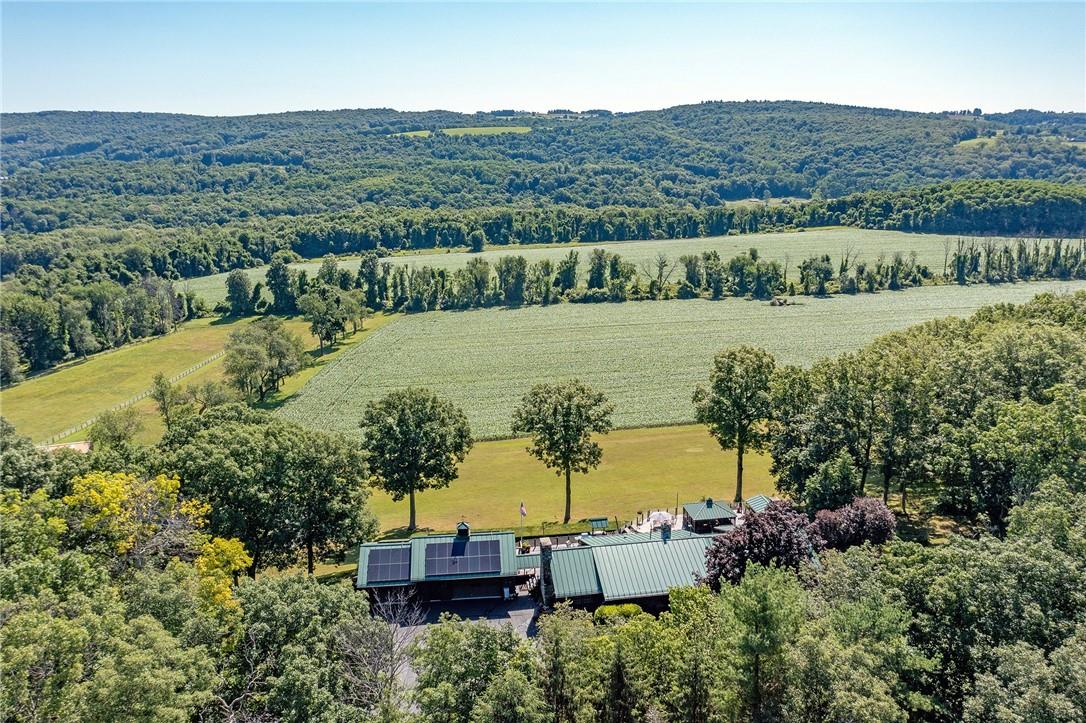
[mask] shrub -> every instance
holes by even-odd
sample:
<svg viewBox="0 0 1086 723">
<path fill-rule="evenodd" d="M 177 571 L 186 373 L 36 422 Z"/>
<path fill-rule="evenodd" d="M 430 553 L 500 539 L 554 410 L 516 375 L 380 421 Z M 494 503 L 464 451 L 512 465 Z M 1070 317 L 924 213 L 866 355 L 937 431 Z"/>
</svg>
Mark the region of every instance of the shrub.
<svg viewBox="0 0 1086 723">
<path fill-rule="evenodd" d="M 806 481 L 804 495 L 808 514 L 813 517 L 817 511 L 827 509 L 837 509 L 849 504 L 859 484 L 859 477 L 852 458 L 846 451 L 842 450 L 835 456 L 821 465 L 815 474 Z"/>
<path fill-rule="evenodd" d="M 810 528 L 811 537 L 819 540 L 821 546 L 830 549 L 841 550 L 868 542 L 875 544 L 883 544 L 892 537 L 896 528 L 896 521 L 892 513 L 880 499 L 866 497 L 857 497 L 850 505 L 834 510 L 819 510 Z"/>
<path fill-rule="evenodd" d="M 620 624 L 644 612 L 639 605 L 632 603 L 625 603 L 623 604 L 612 604 L 599 606 L 594 614 L 594 621 L 597 625 L 616 624 Z"/>
</svg>

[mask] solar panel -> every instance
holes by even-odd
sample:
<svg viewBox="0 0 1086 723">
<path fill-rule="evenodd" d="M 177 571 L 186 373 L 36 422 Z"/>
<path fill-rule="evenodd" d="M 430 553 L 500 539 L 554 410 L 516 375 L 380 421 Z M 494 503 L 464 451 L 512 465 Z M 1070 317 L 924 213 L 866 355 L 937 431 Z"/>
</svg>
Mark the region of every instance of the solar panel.
<svg viewBox="0 0 1086 723">
<path fill-rule="evenodd" d="M 410 547 L 394 547 L 384 548 L 378 547 L 370 549 L 368 559 L 367 578 L 368 582 L 382 582 L 405 581 L 410 578 Z"/>
<path fill-rule="evenodd" d="M 425 576 L 459 575 L 482 573 L 495 573 L 501 570 L 500 540 L 465 541 L 456 540 L 451 542 L 433 543 L 426 546 L 425 555 Z"/>
</svg>

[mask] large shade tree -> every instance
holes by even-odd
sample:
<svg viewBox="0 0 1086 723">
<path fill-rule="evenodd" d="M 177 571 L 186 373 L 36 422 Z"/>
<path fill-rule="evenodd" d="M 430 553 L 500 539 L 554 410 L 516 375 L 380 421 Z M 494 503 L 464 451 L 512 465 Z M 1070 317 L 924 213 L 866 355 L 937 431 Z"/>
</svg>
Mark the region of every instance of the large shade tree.
<svg viewBox="0 0 1086 723">
<path fill-rule="evenodd" d="M 767 439 L 767 424 L 771 409 L 770 381 L 776 365 L 772 355 L 763 349 L 749 346 L 740 346 L 722 351 L 715 357 L 708 387 L 698 386 L 693 396 L 697 420 L 707 426 L 710 432 L 724 450 L 736 449 L 737 458 L 735 504 L 741 504 L 743 497 L 743 466 L 745 452 L 764 449 Z"/>
<path fill-rule="evenodd" d="M 591 388 L 578 380 L 570 380 L 556 384 L 540 384 L 533 387 L 513 413 L 513 433 L 531 436 L 531 444 L 526 450 L 565 479 L 565 505 L 563 523 L 569 523 L 571 514 L 571 472 L 585 473 L 599 465 L 603 451 L 592 438 L 592 433 L 605 434 L 611 430 L 613 406 L 602 393 Z"/>
<path fill-rule="evenodd" d="M 312 573 L 316 554 L 336 552 L 365 538 L 373 529 L 373 521 L 366 508 L 365 467 L 361 455 L 340 437 L 303 429 L 262 413 L 227 405 L 176 425 L 161 446 L 167 450 L 167 465 L 181 476 L 184 492 L 212 505 L 209 520 L 213 533 L 240 539 L 252 556 L 251 577 L 265 567 L 295 563 L 299 550 L 305 548 L 308 570 Z"/>
<path fill-rule="evenodd" d="M 463 461 L 473 444 L 469 425 L 463 411 L 450 402 L 425 389 L 409 388 L 395 391 L 371 403 L 365 411 L 361 424 L 371 475 L 376 484 L 398 501 L 408 496 L 410 509 L 408 530 L 416 529 L 416 493 L 427 489 L 447 487 L 458 475 L 457 465 Z"/>
</svg>

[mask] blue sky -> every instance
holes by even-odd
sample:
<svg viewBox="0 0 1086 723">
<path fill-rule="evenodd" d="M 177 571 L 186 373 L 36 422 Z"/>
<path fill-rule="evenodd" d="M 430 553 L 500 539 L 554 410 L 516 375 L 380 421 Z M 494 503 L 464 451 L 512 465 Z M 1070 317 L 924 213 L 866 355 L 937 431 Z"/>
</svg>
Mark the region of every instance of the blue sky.
<svg viewBox="0 0 1086 723">
<path fill-rule="evenodd" d="M 872 3 L 699 4 L 327 3 L 36 3 L 2 2 L 3 111 L 10 112 L 50 109 L 144 110 L 226 115 L 309 109 L 388 107 L 409 110 L 440 108 L 464 111 L 490 109 L 607 108 L 620 111 L 662 107 L 708 99 L 803 99 L 918 110 L 983 107 L 987 112 L 1026 107 L 1086 111 L 1086 3 Z"/>
</svg>

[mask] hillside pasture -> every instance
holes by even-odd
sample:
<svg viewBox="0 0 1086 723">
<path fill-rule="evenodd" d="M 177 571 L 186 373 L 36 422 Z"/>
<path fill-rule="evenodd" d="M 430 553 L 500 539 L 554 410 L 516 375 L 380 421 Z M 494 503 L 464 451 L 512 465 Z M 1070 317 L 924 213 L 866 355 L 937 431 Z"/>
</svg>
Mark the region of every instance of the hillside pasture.
<svg viewBox="0 0 1086 723">
<path fill-rule="evenodd" d="M 220 319 L 204 318 L 185 323 L 173 333 L 132 344 L 59 367 L 0 392 L 0 412 L 23 434 L 38 442 L 77 425 L 148 390 L 157 371 L 173 376 L 222 351 L 231 332 L 252 319 Z M 318 355 L 318 340 L 309 332 L 309 324 L 301 317 L 286 318 L 284 326 L 301 337 L 310 357 L 310 365 L 296 375 L 285 380 L 282 388 L 268 397 L 264 407 L 273 410 L 293 394 L 326 365 L 394 317 L 379 314 L 365 321 L 365 329 L 328 348 L 323 356 Z M 132 405 L 140 414 L 144 427 L 137 441 L 151 443 L 157 441 L 164 428 L 153 399 L 145 398 Z M 178 386 L 223 380 L 223 361 L 221 357 L 177 381 Z M 60 441 L 85 439 L 88 432 L 84 429 Z"/>
<path fill-rule="evenodd" d="M 615 406 L 615 426 L 634 427 L 687 423 L 693 420 L 691 395 L 696 385 L 706 381 L 711 360 L 716 351 L 731 345 L 751 344 L 767 348 L 782 363 L 803 365 L 862 346 L 882 334 L 935 318 L 969 315 L 983 305 L 999 302 L 1024 302 L 1040 292 L 1086 289 L 1086 282 L 1043 282 L 1000 286 L 933 286 L 905 291 L 821 299 L 799 297 L 795 305 L 773 308 L 767 303 L 739 299 L 635 302 L 427 313 L 408 316 L 381 329 L 322 370 L 279 411 L 284 417 L 312 427 L 359 436 L 358 422 L 367 403 L 395 389 L 411 386 L 429 387 L 464 408 L 477 438 L 509 436 L 512 409 L 533 384 L 577 377 L 605 392 Z"/>
<path fill-rule="evenodd" d="M 480 253 L 472 254 L 462 250 L 398 255 L 385 259 L 390 263 L 409 267 L 426 265 L 450 270 L 463 267 L 471 258 L 480 258 L 492 264 L 504 255 L 523 255 L 530 263 L 545 258 L 556 262 L 572 249 L 579 251 L 580 272 L 584 277 L 592 248 L 601 248 L 620 254 L 639 268 L 651 266 L 661 252 L 675 265 L 681 256 L 715 250 L 726 260 L 753 247 L 765 258 L 788 264 L 792 279 L 800 262 L 810 256 L 830 254 L 835 262 L 847 251 L 855 258 L 873 263 L 880 255 L 890 258 L 896 251 L 906 255 L 915 252 L 919 261 L 938 273 L 942 272 L 947 248 L 954 249 L 958 236 L 844 228 L 834 228 L 782 233 L 773 233 L 697 238 L 599 243 L 582 243 L 548 246 L 492 246 Z M 179 281 L 180 287 L 195 292 L 213 305 L 226 298 L 226 273 Z M 305 270 L 311 278 L 320 267 L 320 259 L 292 264 L 294 269 Z M 360 261 L 358 257 L 339 258 L 340 268 L 357 271 Z M 259 267 L 246 270 L 254 283 L 265 279 L 266 268 Z M 672 280 L 680 279 L 680 270 L 672 271 Z"/>
<path fill-rule="evenodd" d="M 23 434 L 38 442 L 84 421 L 139 394 L 150 387 L 153 378 L 158 371 L 172 377 L 221 351 L 230 332 L 235 328 L 238 321 L 205 318 L 186 323 L 170 334 L 134 343 L 61 366 L 13 386 L 0 392 L 0 412 Z M 221 360 L 203 368 L 196 373 L 221 365 Z"/>
</svg>

